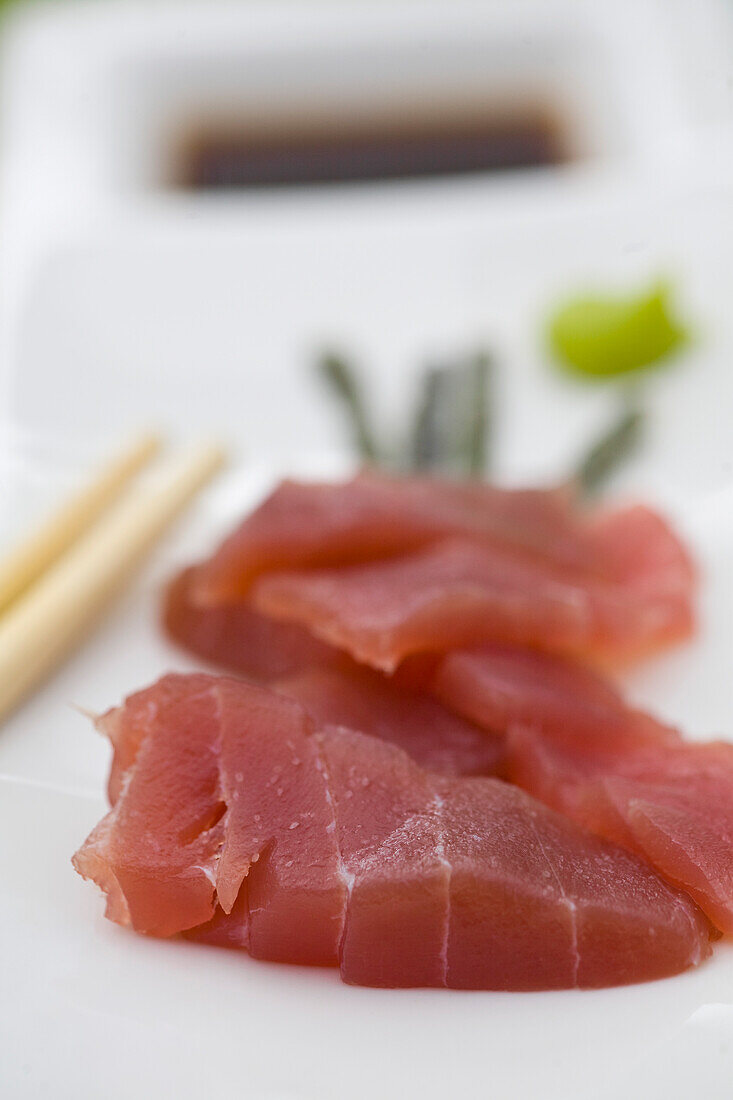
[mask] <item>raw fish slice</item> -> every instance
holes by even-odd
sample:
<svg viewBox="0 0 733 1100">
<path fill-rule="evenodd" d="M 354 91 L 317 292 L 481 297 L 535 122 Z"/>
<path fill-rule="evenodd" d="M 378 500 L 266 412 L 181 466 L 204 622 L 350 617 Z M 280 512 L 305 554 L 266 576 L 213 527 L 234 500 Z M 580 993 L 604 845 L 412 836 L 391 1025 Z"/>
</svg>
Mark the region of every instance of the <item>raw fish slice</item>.
<svg viewBox="0 0 733 1100">
<path fill-rule="evenodd" d="M 214 946 L 248 950 L 250 946 L 249 933 L 249 917 L 246 879 L 231 910 L 228 914 L 217 903 L 213 917 L 208 922 L 181 933 L 186 939 Z"/>
<path fill-rule="evenodd" d="M 310 718 L 302 706 L 277 694 L 225 679 L 218 681 L 214 689 L 220 706 L 222 790 L 228 808 L 225 838 L 218 865 L 216 880 L 218 900 L 225 912 L 231 910 L 246 876 L 249 913 L 249 952 L 256 958 L 313 964 L 333 964 L 336 960 L 345 912 L 346 892 L 335 835 L 334 818 Z"/>
<path fill-rule="evenodd" d="M 108 896 L 108 917 L 141 931 L 164 937 L 208 921 L 213 916 L 215 900 L 214 879 L 217 856 L 224 836 L 222 796 L 217 755 L 212 750 L 218 736 L 217 706 L 207 677 L 166 677 L 161 683 L 131 697 L 121 712 L 111 712 L 105 725 L 118 731 L 141 719 L 140 736 L 125 740 L 123 750 L 127 762 L 123 779 L 117 769 L 116 803 L 73 859 L 78 873 L 97 882 Z"/>
<path fill-rule="evenodd" d="M 584 535 L 571 510 L 571 494 L 565 490 L 501 490 L 478 482 L 457 482 L 434 478 L 395 478 L 368 470 L 346 483 L 325 484 L 284 481 L 224 542 L 200 571 L 196 591 L 201 602 L 219 603 L 246 596 L 255 578 L 273 569 L 334 566 L 383 558 L 412 550 L 449 535 L 463 534 L 479 540 L 520 547 L 577 568 L 596 564 L 596 548 Z"/>
<path fill-rule="evenodd" d="M 696 582 L 696 570 L 687 549 L 659 514 L 641 504 L 622 509 L 604 512 L 590 520 L 585 532 L 603 563 L 605 573 L 619 582 L 631 585 L 638 590 L 656 594 L 662 591 L 688 598 Z"/>
<path fill-rule="evenodd" d="M 700 753 L 689 761 L 688 776 L 666 774 L 661 788 L 658 778 L 648 782 L 641 778 L 611 778 L 606 781 L 607 798 L 622 819 L 631 837 L 630 847 L 641 854 L 665 877 L 686 891 L 723 933 L 733 933 L 733 752 L 729 751 L 723 775 L 709 775 Z M 727 745 L 706 747 L 731 750 Z"/>
<path fill-rule="evenodd" d="M 348 730 L 330 730 L 319 737 L 335 813 L 339 847 L 350 888 L 348 909 L 340 956 L 341 974 L 346 983 L 391 987 L 444 986 L 444 946 L 448 915 L 448 891 L 449 869 L 439 850 L 439 825 L 433 812 L 435 797 L 428 775 L 396 747 Z"/>
<path fill-rule="evenodd" d="M 448 779 L 428 774 L 398 748 L 358 733 L 330 728 L 314 735 L 308 714 L 296 702 L 241 682 L 202 676 L 171 676 L 131 700 L 132 711 L 146 716 L 146 725 L 112 810 L 74 858 L 78 871 L 96 880 L 108 895 L 108 916 L 137 929 L 167 936 L 179 931 L 208 942 L 247 946 L 257 956 L 295 961 L 339 961 L 345 981 L 377 985 L 444 985 L 520 989 L 615 984 L 677 973 L 709 952 L 709 925 L 686 895 L 664 884 L 642 860 L 581 831 L 517 789 L 492 778 Z"/>
<path fill-rule="evenodd" d="M 330 725 L 348 727 L 392 743 L 403 749 L 425 769 L 450 776 L 499 774 L 503 766 L 504 738 L 493 736 L 448 710 L 424 693 L 404 688 L 378 673 L 356 666 L 350 670 L 329 668 L 313 669 L 273 684 L 274 689 L 299 701 L 308 710 L 318 727 Z"/>
<path fill-rule="evenodd" d="M 164 595 L 162 619 L 164 628 L 171 639 L 198 657 L 254 680 L 266 682 L 271 679 L 290 675 L 312 666 L 338 662 L 340 655 L 315 638 L 305 629 L 294 624 L 280 623 L 259 614 L 245 600 L 214 607 L 200 606 L 192 600 L 192 590 L 198 570 L 193 566 L 176 576 Z"/>
<path fill-rule="evenodd" d="M 697 578 L 692 560 L 685 546 L 661 516 L 645 506 L 638 505 L 593 517 L 586 531 L 603 562 L 606 575 L 627 594 L 628 601 L 635 601 L 638 612 L 636 630 L 628 655 L 637 658 L 662 646 L 690 637 L 695 627 L 693 601 Z M 607 621 L 606 629 L 612 637 L 617 633 L 622 636 L 627 628 L 626 609 L 607 596 L 600 587 L 599 596 Z"/>
<path fill-rule="evenodd" d="M 110 713 L 107 724 L 115 730 L 116 804 L 74 859 L 78 871 L 95 880 L 110 897 L 109 916 L 142 931 L 166 936 L 207 922 L 207 936 L 237 936 L 236 902 L 245 876 L 249 909 L 242 932 L 253 956 L 313 963 L 336 963 L 346 897 L 334 837 L 333 816 L 306 712 L 284 697 L 224 678 L 170 675 L 146 691 L 131 697 L 120 711 Z M 122 772 L 117 746 L 127 765 Z"/>
<path fill-rule="evenodd" d="M 733 933 L 733 746 L 726 743 L 690 744 L 656 744 L 641 739 L 635 749 L 626 744 L 619 747 L 593 736 L 592 729 L 572 743 L 570 739 L 519 727 L 510 733 L 508 748 L 512 778 L 536 796 L 588 828 L 643 855 L 667 880 L 684 888 L 723 933 Z"/>
<path fill-rule="evenodd" d="M 189 601 L 191 569 L 177 576 L 167 590 L 164 619 L 169 634 L 193 653 L 259 681 L 273 681 L 275 689 L 302 702 L 320 725 L 344 725 L 399 744 L 425 768 L 450 775 L 473 774 L 497 774 L 501 768 L 503 743 L 455 715 L 423 693 L 406 690 L 377 674 L 351 663 L 345 655 L 318 641 L 302 627 L 277 622 L 253 612 L 246 604 L 210 608 L 198 607 Z M 118 747 L 109 797 L 115 800 L 119 773 L 125 766 L 123 730 L 117 735 Z M 134 733 L 140 729 L 139 722 L 126 725 Z"/>
<path fill-rule="evenodd" d="M 550 644 L 585 639 L 589 633 L 587 604 L 581 590 L 558 584 L 544 567 L 508 552 L 452 540 L 395 560 L 331 570 L 273 573 L 259 579 L 253 591 L 255 606 L 267 615 L 306 625 L 317 637 L 349 652 L 356 660 L 390 672 L 408 655 L 506 637 L 519 642 L 536 642 L 540 636 Z"/>
<path fill-rule="evenodd" d="M 686 744 L 676 731 L 643 712 L 628 707 L 620 695 L 603 679 L 583 667 L 555 657 L 501 647 L 483 647 L 478 650 L 452 653 L 445 657 L 435 673 L 433 688 L 442 702 L 491 731 L 510 731 L 508 747 L 510 777 L 538 798 L 591 829 L 643 855 L 663 876 L 687 890 L 721 930 L 733 932 L 733 746 L 725 743 Z"/>
<path fill-rule="evenodd" d="M 446 955 L 448 985 L 458 988 L 522 990 L 606 986 L 662 977 L 699 962 L 708 953 L 706 921 L 687 899 L 664 884 L 642 861 L 603 841 L 598 841 L 511 786 L 497 780 L 442 781 L 443 849 L 450 867 L 450 922 Z"/>
<path fill-rule="evenodd" d="M 259 579 L 253 590 L 254 605 L 266 615 L 306 626 L 320 639 L 349 652 L 357 660 L 389 672 L 411 654 L 499 641 L 557 651 L 627 657 L 689 631 L 690 619 L 664 595 L 659 599 L 608 581 L 580 579 L 528 556 L 497 547 L 451 540 L 391 561 L 330 570 L 272 573 Z"/>
<path fill-rule="evenodd" d="M 577 662 L 541 652 L 500 645 L 488 645 L 470 650 L 458 650 L 444 656 L 435 668 L 430 686 L 435 695 L 452 710 L 487 730 L 503 733 L 516 724 L 551 733 L 558 738 L 581 738 L 591 731 L 595 742 L 613 743 L 614 748 L 635 747 L 642 741 L 655 744 L 675 743 L 681 740 L 678 733 L 647 715 L 628 706 L 616 688 L 601 675 Z"/>
<path fill-rule="evenodd" d="M 708 952 L 708 924 L 687 898 L 661 881 L 642 860 L 586 833 L 514 787 L 493 779 L 430 780 L 396 748 L 347 731 L 333 730 L 321 735 L 345 869 L 353 879 L 341 956 L 341 975 L 347 983 L 375 985 L 447 985 L 454 988 L 539 989 L 604 986 L 661 977 L 698 963 Z"/>
<path fill-rule="evenodd" d="M 98 729 L 109 738 L 114 751 L 108 784 L 108 797 L 112 807 L 116 803 L 126 774 L 134 762 L 142 742 L 163 719 L 168 708 L 179 706 L 181 698 L 181 679 L 176 676 L 167 676 L 158 681 L 153 690 L 147 689 L 128 696 L 123 706 L 112 709 L 100 716 L 95 723 Z M 206 692 L 210 686 L 210 677 L 203 674 L 191 674 L 186 679 L 186 690 L 191 693 Z"/>
</svg>

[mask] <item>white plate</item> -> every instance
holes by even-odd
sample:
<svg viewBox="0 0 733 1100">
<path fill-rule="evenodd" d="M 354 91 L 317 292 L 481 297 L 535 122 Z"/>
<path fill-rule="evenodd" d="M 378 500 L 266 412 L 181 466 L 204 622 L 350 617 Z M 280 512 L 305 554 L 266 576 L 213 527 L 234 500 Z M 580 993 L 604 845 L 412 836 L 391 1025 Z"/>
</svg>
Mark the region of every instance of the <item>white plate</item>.
<svg viewBox="0 0 733 1100">
<path fill-rule="evenodd" d="M 193 666 L 157 632 L 156 601 L 162 580 L 179 564 L 202 552 L 283 466 L 302 474 L 339 466 L 315 448 L 339 452 L 339 427 L 302 366 L 308 352 L 326 337 L 355 347 L 372 369 L 383 421 L 399 419 L 418 358 L 482 339 L 500 354 L 499 473 L 509 478 L 554 478 L 611 412 L 607 393 L 568 386 L 547 370 L 536 341 L 539 318 L 554 293 L 590 278 L 627 285 L 662 270 L 679 276 L 681 296 L 701 336 L 682 367 L 658 378 L 649 447 L 617 481 L 665 503 L 690 534 L 704 568 L 699 639 L 634 671 L 627 683 L 632 696 L 700 738 L 733 730 L 729 688 L 733 613 L 733 401 L 732 154 L 720 66 L 711 63 L 711 3 L 583 5 L 494 3 L 433 5 L 368 5 L 350 21 L 328 8 L 233 5 L 206 30 L 208 2 L 179 25 L 171 5 L 142 5 L 114 4 L 28 6 L 30 28 L 7 66 L 2 174 L 0 410 L 11 418 L 21 444 L 5 451 L 0 432 L 0 527 L 7 536 L 56 495 L 64 480 L 57 461 L 147 418 L 189 435 L 208 429 L 224 434 L 265 465 L 233 472 L 202 500 L 79 653 L 0 732 L 0 1096 L 5 1100 L 114 1100 L 231 1095 L 239 1100 L 505 1100 L 730 1099 L 733 1076 L 733 946 L 722 944 L 699 970 L 661 983 L 593 993 L 509 994 L 366 990 L 344 987 L 334 973 L 263 964 L 223 951 L 135 937 L 102 920 L 100 898 L 73 873 L 69 858 L 100 815 L 109 750 L 74 706 L 101 710 L 167 669 Z M 413 56 L 428 42 L 485 36 L 521 7 L 562 41 L 593 44 L 606 27 L 610 50 L 583 54 L 583 64 L 621 90 L 618 141 L 596 164 L 532 182 L 472 180 L 246 197 L 217 204 L 152 194 L 119 162 L 135 141 L 116 141 L 143 91 L 155 100 L 181 47 L 204 56 L 223 37 L 247 53 L 281 56 L 281 69 L 263 71 L 286 87 L 300 56 L 360 34 Z M 727 59 L 731 26 L 721 7 L 713 38 Z M 682 21 L 675 55 L 664 46 L 672 7 Z M 715 119 L 699 102 L 704 67 Z"/>
<path fill-rule="evenodd" d="M 100 897 L 74 874 L 68 859 L 105 808 L 101 796 L 109 753 L 85 717 L 69 705 L 101 709 L 168 668 L 191 668 L 187 659 L 166 644 L 155 627 L 155 608 L 160 582 L 177 564 L 200 552 L 266 484 L 266 475 L 240 472 L 223 479 L 168 542 L 90 642 L 4 729 L 0 749 L 0 877 L 4 896 L 0 916 L 0 1079 L 3 1095 L 16 1100 L 51 1095 L 57 1100 L 97 1100 L 161 1094 L 184 1098 L 231 1092 L 244 1100 L 443 1099 L 608 1097 L 728 1099 L 733 1075 L 733 945 L 718 945 L 711 960 L 695 971 L 663 982 L 606 991 L 533 994 L 462 993 L 430 990 L 389 992 L 345 987 L 334 972 L 255 963 L 246 956 L 183 943 L 146 940 L 104 921 Z M 733 503 L 727 495 L 689 510 L 687 525 L 705 569 L 702 625 L 699 640 L 636 671 L 630 685 L 634 696 L 703 736 L 724 728 L 729 718 L 730 621 L 733 614 Z"/>
</svg>

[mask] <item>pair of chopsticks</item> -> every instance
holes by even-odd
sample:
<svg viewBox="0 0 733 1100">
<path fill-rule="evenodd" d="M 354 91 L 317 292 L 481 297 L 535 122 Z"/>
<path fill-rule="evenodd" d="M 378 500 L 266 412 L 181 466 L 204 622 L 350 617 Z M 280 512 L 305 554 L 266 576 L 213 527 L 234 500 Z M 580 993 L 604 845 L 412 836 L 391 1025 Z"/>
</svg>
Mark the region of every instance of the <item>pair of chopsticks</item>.
<svg viewBox="0 0 733 1100">
<path fill-rule="evenodd" d="M 162 532 L 223 463 L 224 454 L 217 446 L 203 445 L 190 448 L 168 460 L 157 462 L 142 482 L 134 478 L 160 452 L 159 438 L 145 435 L 113 459 L 83 490 L 68 501 L 0 562 L 0 721 L 8 715 L 68 654 Z"/>
</svg>

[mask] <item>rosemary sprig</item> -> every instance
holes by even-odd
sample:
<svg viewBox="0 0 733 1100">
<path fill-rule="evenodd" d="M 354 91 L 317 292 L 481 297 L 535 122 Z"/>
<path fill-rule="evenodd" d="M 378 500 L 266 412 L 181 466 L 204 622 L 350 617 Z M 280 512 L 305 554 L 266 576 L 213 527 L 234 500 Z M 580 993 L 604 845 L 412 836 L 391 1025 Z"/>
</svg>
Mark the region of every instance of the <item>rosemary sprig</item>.
<svg viewBox="0 0 733 1100">
<path fill-rule="evenodd" d="M 485 472 L 488 448 L 489 423 L 488 398 L 490 359 L 485 352 L 481 351 L 466 359 L 430 369 L 425 373 L 413 429 L 410 459 L 412 468 L 461 475 L 480 476 Z"/>
<path fill-rule="evenodd" d="M 428 368 L 423 375 L 415 414 L 411 452 L 407 456 L 408 467 L 420 470 L 432 469 L 436 463 L 439 451 L 437 424 L 440 408 L 441 368 Z"/>
<path fill-rule="evenodd" d="M 587 496 L 594 495 L 615 471 L 637 448 L 643 435 L 644 419 L 643 412 L 635 400 L 627 399 L 627 403 L 616 420 L 589 449 L 579 464 L 573 480 L 579 487 L 582 494 Z"/>
<path fill-rule="evenodd" d="M 457 477 L 482 477 L 486 472 L 491 439 L 491 412 L 490 393 L 491 357 L 480 349 L 470 356 L 427 369 L 422 376 L 417 407 L 411 432 L 401 447 L 388 449 L 379 445 L 368 415 L 360 381 L 349 360 L 333 352 L 325 352 L 317 361 L 319 373 L 346 409 L 358 454 L 363 461 L 394 469 L 400 472 L 421 471 Z M 627 392 L 619 416 L 582 457 L 571 480 L 583 496 L 595 495 L 615 471 L 638 448 L 643 432 L 644 418 L 635 387 Z"/>
<path fill-rule="evenodd" d="M 358 377 L 351 364 L 342 356 L 333 352 L 326 352 L 321 355 L 317 363 L 320 374 L 334 393 L 342 402 L 348 415 L 355 444 L 361 459 L 369 463 L 376 463 L 379 459 L 379 451 L 366 409 L 366 405 Z"/>
<path fill-rule="evenodd" d="M 472 476 L 481 476 L 487 472 L 491 442 L 491 419 L 490 390 L 492 362 L 487 351 L 478 351 L 474 357 L 472 367 L 472 393 L 471 414 L 468 419 L 467 446 L 467 469 Z"/>
</svg>

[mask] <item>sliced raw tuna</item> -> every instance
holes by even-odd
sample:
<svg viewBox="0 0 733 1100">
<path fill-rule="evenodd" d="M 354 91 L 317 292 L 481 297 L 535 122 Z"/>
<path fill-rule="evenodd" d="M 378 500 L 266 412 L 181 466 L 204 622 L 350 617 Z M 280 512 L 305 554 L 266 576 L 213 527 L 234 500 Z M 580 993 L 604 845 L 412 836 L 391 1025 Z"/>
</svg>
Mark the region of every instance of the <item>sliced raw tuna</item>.
<svg viewBox="0 0 733 1100">
<path fill-rule="evenodd" d="M 429 780 L 395 748 L 340 729 L 322 736 L 344 864 L 353 881 L 342 949 L 341 968 L 344 981 L 370 985 L 444 985 L 454 988 L 521 990 L 604 986 L 665 976 L 674 957 L 690 965 L 707 953 L 705 925 L 687 899 L 668 888 L 639 860 L 592 838 L 511 786 L 492 779 Z"/>
<path fill-rule="evenodd" d="M 710 935 L 687 897 L 666 887 L 642 861 L 612 845 L 593 839 L 558 815 L 548 813 L 515 787 L 496 780 L 444 781 L 442 817 L 445 857 L 450 866 L 450 927 L 447 946 L 447 984 L 457 988 L 533 989 L 602 987 L 662 977 L 703 958 L 709 949 L 700 938 Z"/>
<path fill-rule="evenodd" d="M 347 651 L 357 660 L 389 672 L 410 654 L 499 641 L 557 651 L 624 659 L 687 634 L 692 626 L 689 587 L 686 594 L 636 590 L 631 584 L 580 576 L 514 550 L 459 540 L 450 540 L 390 561 L 332 569 L 272 573 L 258 579 L 253 590 L 254 605 L 264 614 L 308 627 L 319 639 Z"/>
<path fill-rule="evenodd" d="M 345 483 L 307 483 L 285 480 L 224 542 L 211 560 L 202 567 L 195 589 L 201 602 L 226 602 L 247 594 L 255 577 L 274 569 L 333 566 L 379 559 L 415 549 L 449 535 L 467 535 L 477 540 L 519 547 L 576 568 L 595 564 L 597 553 L 593 540 L 586 537 L 571 508 L 571 494 L 566 490 L 502 490 L 477 482 L 458 482 L 426 477 L 398 478 L 368 471 Z"/>
<path fill-rule="evenodd" d="M 317 726 L 335 725 L 354 729 L 397 745 L 427 770 L 452 776 L 500 774 L 503 766 L 504 739 L 487 733 L 476 725 L 459 717 L 423 692 L 408 689 L 376 672 L 355 666 L 351 669 L 317 668 L 274 683 L 273 688 L 299 701 L 309 711 Z"/>
<path fill-rule="evenodd" d="M 185 930 L 189 937 L 248 949 L 260 958 L 340 964 L 344 980 L 373 985 L 448 985 L 458 988 L 539 989 L 616 984 L 665 976 L 693 965 L 709 952 L 710 927 L 688 897 L 667 885 L 639 858 L 591 836 L 512 786 L 491 778 L 446 779 L 428 774 L 394 745 L 353 731 L 331 728 L 316 733 L 305 709 L 290 699 L 240 682 L 203 676 L 172 676 L 131 699 L 117 716 L 118 726 L 128 725 L 128 705 L 142 723 L 112 810 L 75 856 L 76 868 L 108 894 L 108 917 L 161 936 Z"/>
<path fill-rule="evenodd" d="M 335 961 L 343 920 L 346 894 L 334 839 L 333 812 L 320 768 L 310 720 L 302 707 L 277 694 L 224 678 L 171 675 L 128 701 L 104 723 L 120 731 L 140 722 L 137 732 L 126 737 L 123 750 L 127 764 L 113 808 L 74 858 L 77 871 L 97 882 L 108 895 L 108 916 L 139 931 L 165 936 L 206 924 L 202 936 L 237 938 L 236 925 L 225 917 L 234 911 L 243 881 L 247 878 L 246 911 L 241 936 L 255 957 L 317 964 Z"/>
<path fill-rule="evenodd" d="M 247 883 L 245 879 L 232 910 L 227 914 L 217 902 L 213 917 L 206 923 L 184 931 L 182 935 L 187 939 L 215 946 L 248 950 L 250 946 L 249 931 L 249 911 L 247 895 Z"/>
<path fill-rule="evenodd" d="M 606 574 L 620 583 L 629 585 L 641 593 L 659 594 L 665 592 L 672 598 L 683 598 L 688 600 L 696 582 L 696 570 L 687 549 L 660 515 L 642 504 L 623 509 L 603 512 L 589 520 L 584 533 L 590 540 Z"/>
<path fill-rule="evenodd" d="M 614 744 L 636 746 L 641 739 L 661 744 L 679 742 L 679 733 L 638 710 L 630 708 L 616 688 L 603 676 L 576 661 L 531 650 L 499 645 L 487 645 L 475 649 L 457 650 L 442 657 L 432 674 L 431 691 L 450 709 L 489 731 L 505 733 L 513 724 L 548 732 L 559 738 L 581 739 L 588 733 L 597 742 L 613 738 Z"/>
<path fill-rule="evenodd" d="M 586 531 L 595 547 L 606 578 L 628 595 L 629 602 L 636 601 L 637 618 L 635 633 L 629 637 L 627 657 L 639 657 L 658 648 L 691 636 L 695 627 L 693 603 L 697 578 L 695 567 L 685 546 L 659 514 L 641 504 L 627 508 L 603 513 L 591 519 Z M 622 637 L 627 629 L 625 610 L 608 597 L 601 584 L 598 593 L 607 621 L 606 626 L 611 636 Z M 616 657 L 614 645 L 609 655 Z"/>
<path fill-rule="evenodd" d="M 726 743 L 693 744 L 684 742 L 678 731 L 627 705 L 617 691 L 601 677 L 581 666 L 556 657 L 503 647 L 484 647 L 447 655 L 437 668 L 432 685 L 437 696 L 449 707 L 492 732 L 509 731 L 507 750 L 510 777 L 537 797 L 596 832 L 642 854 L 663 876 L 686 889 L 722 931 L 733 932 L 733 745 Z"/>
<path fill-rule="evenodd" d="M 192 592 L 198 570 L 193 566 L 175 577 L 164 594 L 162 616 L 164 629 L 171 639 L 197 657 L 228 670 L 261 682 L 292 674 L 315 665 L 320 666 L 339 662 L 340 656 L 299 625 L 282 623 L 259 614 L 244 600 L 213 607 L 201 606 L 192 599 Z"/>
<path fill-rule="evenodd" d="M 245 604 L 208 608 L 194 606 L 189 599 L 191 569 L 176 577 L 166 593 L 165 620 L 169 634 L 193 653 L 254 680 L 273 683 L 274 688 L 304 704 L 319 725 L 345 725 L 398 744 L 426 769 L 449 775 L 476 774 L 500 774 L 503 754 L 503 739 L 491 736 L 458 716 L 421 691 L 410 690 L 352 662 L 346 656 L 313 638 L 303 628 L 270 620 L 249 609 Z M 114 802 L 120 774 L 124 771 L 126 744 L 122 735 L 110 729 L 118 744 L 109 794 Z M 140 729 L 140 723 L 128 723 L 134 731 Z"/>
<path fill-rule="evenodd" d="M 166 936 L 207 922 L 214 915 L 216 864 L 224 837 L 219 764 L 213 748 L 219 735 L 218 707 L 207 676 L 194 676 L 183 679 L 170 677 L 130 698 L 121 710 L 110 712 L 103 720 L 103 729 L 113 732 L 116 759 L 113 774 L 114 805 L 74 858 L 74 865 L 81 875 L 94 880 L 107 895 L 107 917 L 138 931 Z"/>
<path fill-rule="evenodd" d="M 335 813 L 338 842 L 351 889 L 340 959 L 342 977 L 349 983 L 374 986 L 440 986 L 446 984 L 444 949 L 448 911 L 449 867 L 440 850 L 440 825 L 433 811 L 435 795 L 430 776 L 393 745 L 347 730 L 332 730 L 319 737 Z"/>
<path fill-rule="evenodd" d="M 220 741 L 219 756 L 223 798 L 227 808 L 225 833 L 217 867 L 216 886 L 218 901 L 225 913 L 231 911 L 245 877 L 249 917 L 249 951 L 256 958 L 314 964 L 331 964 L 337 956 L 345 912 L 346 889 L 335 839 L 333 808 L 323 774 L 312 723 L 305 709 L 282 696 L 228 680 L 219 680 L 212 688 L 220 713 Z"/>
<path fill-rule="evenodd" d="M 634 748 L 626 738 L 621 742 L 596 736 L 592 728 L 576 739 L 516 726 L 509 735 L 508 748 L 512 778 L 528 791 L 593 831 L 643 855 L 667 880 L 686 889 L 722 932 L 733 933 L 733 745 L 726 743 L 688 744 L 681 742 L 664 744 L 640 738 Z"/>
</svg>

